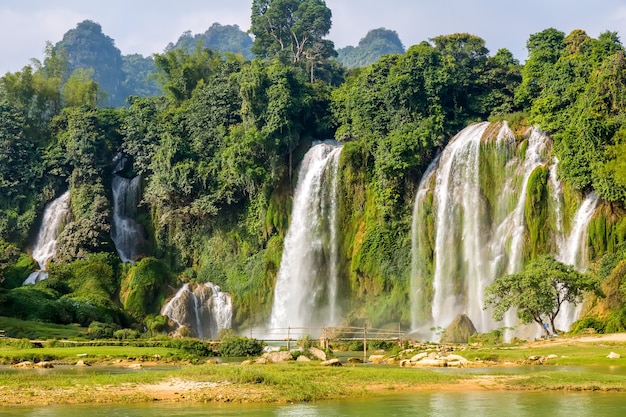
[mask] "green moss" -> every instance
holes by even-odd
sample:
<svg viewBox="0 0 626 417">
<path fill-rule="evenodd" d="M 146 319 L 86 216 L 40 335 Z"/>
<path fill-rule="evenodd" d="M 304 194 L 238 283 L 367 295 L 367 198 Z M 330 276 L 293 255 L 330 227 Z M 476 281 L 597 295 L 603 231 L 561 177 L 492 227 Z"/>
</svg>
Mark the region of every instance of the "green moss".
<svg viewBox="0 0 626 417">
<path fill-rule="evenodd" d="M 121 298 L 124 308 L 128 314 L 139 320 L 150 314 L 158 314 L 164 303 L 167 289 L 171 285 L 176 285 L 167 267 L 161 262 L 154 258 L 144 258 L 133 266 L 128 274 L 122 282 L 121 293 Z"/>
<path fill-rule="evenodd" d="M 548 240 L 550 235 L 550 231 L 548 226 L 548 209 L 549 201 L 548 182 L 549 170 L 547 166 L 540 166 L 533 171 L 528 179 L 527 192 L 525 204 L 525 215 L 527 232 L 529 237 L 525 252 L 530 259 L 534 259 L 541 255 L 546 253 L 548 249 Z"/>
<path fill-rule="evenodd" d="M 626 211 L 619 204 L 602 202 L 597 208 L 590 222 L 588 230 L 588 241 L 590 248 L 590 258 L 595 259 L 606 253 L 613 253 L 621 243 L 626 241 Z"/>
<path fill-rule="evenodd" d="M 4 281 L 1 285 L 6 288 L 15 288 L 21 286 L 24 281 L 29 275 L 31 273 L 39 268 L 39 266 L 33 258 L 25 254 L 20 254 L 20 255 L 16 263 L 8 267 L 4 272 Z"/>
</svg>

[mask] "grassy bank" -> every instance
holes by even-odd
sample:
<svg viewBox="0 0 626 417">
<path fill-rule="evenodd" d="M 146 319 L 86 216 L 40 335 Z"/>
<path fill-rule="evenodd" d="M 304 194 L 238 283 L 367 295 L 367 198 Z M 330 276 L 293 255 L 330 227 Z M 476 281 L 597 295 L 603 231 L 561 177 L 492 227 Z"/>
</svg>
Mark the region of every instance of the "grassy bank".
<svg viewBox="0 0 626 417">
<path fill-rule="evenodd" d="M 6 345 L 0 348 L 0 361 L 13 364 L 16 358 L 45 357 L 57 364 L 57 369 L 16 369 L 5 365 L 0 371 L 0 405 L 63 403 L 128 403 L 150 401 L 231 402 L 298 402 L 374 395 L 396 391 L 419 390 L 494 390 L 626 391 L 624 372 L 606 372 L 610 365 L 613 369 L 626 367 L 626 338 L 601 339 L 560 338 L 547 341 L 514 346 L 471 347 L 458 345 L 455 352 L 472 361 L 483 360 L 493 365 L 488 367 L 471 369 L 472 372 L 442 372 L 438 369 L 402 368 L 397 365 L 374 366 L 366 365 L 323 367 L 317 362 L 289 362 L 269 365 L 207 364 L 208 357 L 179 348 L 158 346 L 45 346 L 41 348 L 22 348 Z M 550 356 L 544 365 L 533 366 L 531 370 L 512 367 L 522 363 L 530 356 Z M 74 365 L 78 359 L 107 366 L 69 370 L 59 364 Z M 580 366 L 566 373 L 554 365 Z M 611 351 L 622 355 L 621 359 L 605 358 Z M 127 369 L 128 364 L 143 363 L 142 369 Z"/>
</svg>

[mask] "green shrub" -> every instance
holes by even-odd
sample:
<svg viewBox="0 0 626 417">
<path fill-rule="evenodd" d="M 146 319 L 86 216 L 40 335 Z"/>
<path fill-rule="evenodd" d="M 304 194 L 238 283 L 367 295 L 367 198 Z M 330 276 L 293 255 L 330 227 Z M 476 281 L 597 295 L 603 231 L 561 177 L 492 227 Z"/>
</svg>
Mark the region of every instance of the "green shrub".
<svg viewBox="0 0 626 417">
<path fill-rule="evenodd" d="M 573 334 L 579 334 L 583 333 L 588 329 L 594 329 L 598 333 L 604 333 L 606 328 L 607 323 L 604 321 L 596 317 L 585 317 L 577 321 L 572 324 L 570 332 Z"/>
<path fill-rule="evenodd" d="M 231 357 L 258 356 L 263 352 L 263 343 L 258 340 L 245 337 L 235 336 L 228 336 L 223 338 L 220 347 L 219 352 L 220 356 Z"/>
<path fill-rule="evenodd" d="M 396 344 L 395 342 L 382 340 L 374 340 L 368 342 L 368 349 L 377 350 L 391 350 Z"/>
<path fill-rule="evenodd" d="M 624 307 L 619 310 L 615 311 L 609 315 L 606 322 L 605 333 L 615 333 L 622 332 L 626 331 L 626 307 Z"/>
<path fill-rule="evenodd" d="M 307 334 L 297 341 L 298 345 L 299 346 L 305 351 L 307 351 L 314 345 L 315 341 L 310 335 Z"/>
<path fill-rule="evenodd" d="M 88 327 L 87 333 L 91 339 L 108 339 L 113 338 L 116 331 L 121 328 L 117 325 L 109 323 L 105 323 L 94 321 Z"/>
<path fill-rule="evenodd" d="M 140 337 L 140 333 L 138 331 L 131 329 L 126 328 L 114 331 L 113 336 L 115 338 L 119 340 L 137 339 Z"/>
</svg>

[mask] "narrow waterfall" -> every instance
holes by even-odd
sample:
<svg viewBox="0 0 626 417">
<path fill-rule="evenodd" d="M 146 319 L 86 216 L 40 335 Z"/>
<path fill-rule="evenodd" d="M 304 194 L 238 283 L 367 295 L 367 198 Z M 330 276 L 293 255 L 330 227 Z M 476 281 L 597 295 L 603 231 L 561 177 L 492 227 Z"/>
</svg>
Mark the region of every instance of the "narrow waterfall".
<svg viewBox="0 0 626 417">
<path fill-rule="evenodd" d="M 580 272 L 584 272 L 588 266 L 588 255 L 587 230 L 599 199 L 594 193 L 590 193 L 584 200 L 574 216 L 573 225 L 569 234 L 566 239 L 562 239 L 556 259 L 565 264 L 571 265 Z M 568 331 L 571 325 L 577 318 L 580 312 L 580 305 L 577 307 L 569 303 L 564 303 L 555 321 L 555 325 L 559 330 Z"/>
<path fill-rule="evenodd" d="M 427 237 L 419 233 L 420 221 L 427 214 L 424 203 L 432 186 L 432 179 L 434 171 L 438 164 L 440 153 L 431 163 L 425 171 L 419 184 L 415 199 L 412 221 L 412 243 L 413 253 L 411 267 L 411 277 L 410 288 L 412 301 L 411 306 L 412 329 L 417 329 L 421 324 L 430 320 L 431 316 L 423 309 L 428 303 L 430 294 L 427 290 L 427 283 L 425 278 L 427 274 L 428 267 L 425 263 L 432 258 L 432 254 L 430 250 L 426 249 L 427 253 L 422 253 L 420 250 L 426 246 L 422 244 L 421 239 L 428 240 Z"/>
<path fill-rule="evenodd" d="M 69 204 L 71 194 L 67 191 L 60 196 L 47 204 L 44 210 L 43 217 L 32 252 L 32 257 L 38 262 L 40 270 L 32 273 L 27 278 L 22 285 L 33 284 L 48 277 L 46 270 L 47 263 L 55 256 L 57 238 L 62 228 L 67 222 L 71 212 Z"/>
<path fill-rule="evenodd" d="M 127 158 L 121 154 L 117 154 L 115 158 L 116 165 L 113 174 L 112 185 L 113 207 L 113 215 L 111 232 L 111 236 L 120 259 L 124 262 L 134 262 L 141 255 L 145 245 L 145 241 L 142 228 L 136 220 L 137 213 L 137 209 L 141 196 L 141 179 L 139 175 L 129 179 L 119 175 L 126 168 Z"/>
<path fill-rule="evenodd" d="M 230 294 L 222 292 L 219 286 L 211 283 L 203 284 L 184 284 L 175 295 L 162 309 L 162 314 L 169 317 L 178 327 L 177 332 L 181 332 L 184 327 L 192 337 L 215 340 L 221 330 L 231 328 L 232 314 L 232 302 Z"/>
<path fill-rule="evenodd" d="M 282 259 L 275 286 L 273 304 L 269 326 L 271 329 L 317 325 L 329 325 L 338 324 L 341 313 L 338 306 L 338 271 L 337 196 L 338 178 L 337 171 L 342 147 L 333 142 L 317 143 L 307 152 L 300 167 L 291 216 L 291 222 L 285 239 Z"/>
<path fill-rule="evenodd" d="M 503 326 L 492 319 L 490 309 L 484 309 L 484 289 L 500 274 L 518 272 L 522 267 L 525 227 L 525 209 L 528 181 L 534 170 L 547 163 L 548 138 L 536 128 L 529 131 L 524 147 L 518 146 L 513 134 L 505 122 L 499 127 L 485 122 L 469 126 L 458 134 L 443 151 L 433 171 L 426 172 L 419 186 L 415 201 L 412 243 L 412 324 L 414 332 L 432 340 L 437 338 L 437 330 L 445 328 L 459 314 L 467 314 L 479 332 L 484 332 Z M 518 320 L 513 315 L 506 318 L 504 325 L 513 326 Z"/>
</svg>

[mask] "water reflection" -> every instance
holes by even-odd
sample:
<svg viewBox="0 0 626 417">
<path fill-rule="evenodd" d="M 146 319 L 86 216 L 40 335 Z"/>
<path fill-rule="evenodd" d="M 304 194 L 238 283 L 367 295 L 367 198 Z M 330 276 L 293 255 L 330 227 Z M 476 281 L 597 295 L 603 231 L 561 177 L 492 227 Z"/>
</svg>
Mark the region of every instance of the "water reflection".
<svg viewBox="0 0 626 417">
<path fill-rule="evenodd" d="M 457 392 L 441 391 L 439 392 L 422 392 L 395 394 L 377 398 L 320 402 L 316 403 L 281 405 L 255 404 L 152 404 L 125 406 L 121 405 L 109 406 L 96 405 L 84 406 L 60 406 L 0 408 L 0 415 L 12 417 L 60 417 L 70 415 L 78 415 L 86 417 L 145 417 L 165 414 L 169 417 L 196 417 L 208 415 L 218 417 L 250 416 L 261 417 L 364 417 L 375 416 L 396 417 L 407 416 L 432 417 L 464 417 L 469 416 L 502 417 L 512 416 L 519 417 L 593 417 L 597 416 L 610 417 L 622 417 L 626 404 L 626 393 L 590 393 L 485 391 Z"/>
</svg>

